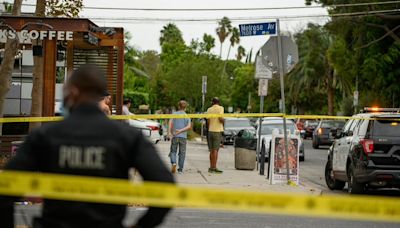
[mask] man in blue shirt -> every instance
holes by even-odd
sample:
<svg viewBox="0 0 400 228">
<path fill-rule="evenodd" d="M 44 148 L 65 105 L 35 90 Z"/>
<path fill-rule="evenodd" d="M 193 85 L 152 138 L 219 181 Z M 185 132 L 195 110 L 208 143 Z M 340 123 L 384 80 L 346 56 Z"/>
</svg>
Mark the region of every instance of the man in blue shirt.
<svg viewBox="0 0 400 228">
<path fill-rule="evenodd" d="M 171 170 L 172 173 L 176 173 L 177 163 L 176 165 L 178 146 L 179 148 L 179 152 L 178 157 L 179 155 L 178 168 L 178 174 L 183 172 L 186 150 L 187 136 L 187 132 L 191 127 L 191 120 L 188 118 L 178 118 L 176 119 L 171 119 L 169 125 L 169 136 L 172 136 L 171 145 L 169 156 L 172 165 Z M 173 113 L 174 114 L 182 115 L 186 115 L 185 111 L 187 106 L 187 101 L 181 100 L 178 104 L 178 111 Z"/>
</svg>

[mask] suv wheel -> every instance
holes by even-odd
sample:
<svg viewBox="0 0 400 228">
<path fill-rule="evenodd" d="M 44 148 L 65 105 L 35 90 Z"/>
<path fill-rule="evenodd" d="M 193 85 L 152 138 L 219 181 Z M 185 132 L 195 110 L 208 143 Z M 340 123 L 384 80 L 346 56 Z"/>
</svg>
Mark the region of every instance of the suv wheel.
<svg viewBox="0 0 400 228">
<path fill-rule="evenodd" d="M 337 180 L 335 178 L 333 174 L 332 165 L 332 161 L 330 160 L 328 160 L 325 167 L 325 180 L 327 185 L 329 189 L 334 190 L 341 190 L 344 188 L 345 182 Z"/>
<path fill-rule="evenodd" d="M 359 183 L 356 182 L 354 173 L 354 169 L 352 165 L 350 163 L 348 170 L 348 192 L 351 194 L 361 194 L 364 192 L 365 188 L 365 184 Z"/>
</svg>

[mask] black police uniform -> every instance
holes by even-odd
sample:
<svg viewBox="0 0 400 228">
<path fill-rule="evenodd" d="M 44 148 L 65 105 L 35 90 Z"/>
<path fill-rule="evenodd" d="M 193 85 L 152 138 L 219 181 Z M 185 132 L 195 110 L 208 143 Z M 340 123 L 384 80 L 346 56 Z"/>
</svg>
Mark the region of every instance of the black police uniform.
<svg viewBox="0 0 400 228">
<path fill-rule="evenodd" d="M 136 168 L 142 176 L 143 180 L 174 183 L 173 177 L 159 158 L 153 145 L 143 137 L 141 133 L 125 123 L 109 120 L 94 103 L 77 107 L 65 120 L 55 123 L 47 124 L 31 133 L 19 149 L 16 155 L 5 167 L 9 170 L 23 170 L 65 174 L 128 179 L 128 170 L 132 167 Z M 125 215 L 126 207 L 121 205 L 44 200 L 42 216 L 40 220 L 41 227 L 74 228 L 85 227 L 108 228 L 123 227 L 121 223 Z M 146 214 L 137 222 L 140 227 L 153 227 L 161 223 L 169 209 L 165 208 L 150 208 Z M 13 214 L 12 203 L 5 204 L 4 199 L 0 209 L 0 217 L 1 227 L 7 227 L 6 224 L 12 225 Z"/>
</svg>

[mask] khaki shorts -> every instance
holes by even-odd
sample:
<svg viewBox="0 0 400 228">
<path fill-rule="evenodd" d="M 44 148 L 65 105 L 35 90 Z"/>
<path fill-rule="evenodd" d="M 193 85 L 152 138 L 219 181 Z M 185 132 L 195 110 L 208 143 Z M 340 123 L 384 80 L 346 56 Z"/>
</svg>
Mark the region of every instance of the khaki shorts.
<svg viewBox="0 0 400 228">
<path fill-rule="evenodd" d="M 220 147 L 222 140 L 222 133 L 220 132 L 208 132 L 208 136 L 207 140 L 208 142 L 208 146 L 209 150 L 218 150 Z"/>
</svg>

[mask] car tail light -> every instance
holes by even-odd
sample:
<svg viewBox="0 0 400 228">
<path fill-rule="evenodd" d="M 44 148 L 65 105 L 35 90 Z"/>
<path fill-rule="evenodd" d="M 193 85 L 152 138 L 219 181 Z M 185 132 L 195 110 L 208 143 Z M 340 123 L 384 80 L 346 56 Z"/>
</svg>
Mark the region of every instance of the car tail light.
<svg viewBox="0 0 400 228">
<path fill-rule="evenodd" d="M 146 126 L 149 128 L 153 131 L 159 130 L 159 127 L 157 126 Z"/>
<path fill-rule="evenodd" d="M 363 147 L 365 153 L 368 154 L 373 153 L 374 151 L 374 143 L 372 139 L 364 139 L 360 141 L 360 142 Z"/>
<path fill-rule="evenodd" d="M 322 128 L 319 128 L 318 130 L 318 134 L 321 135 L 323 131 Z"/>
</svg>

